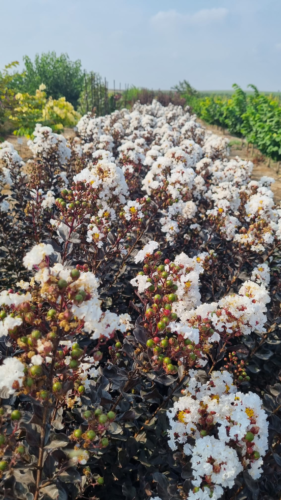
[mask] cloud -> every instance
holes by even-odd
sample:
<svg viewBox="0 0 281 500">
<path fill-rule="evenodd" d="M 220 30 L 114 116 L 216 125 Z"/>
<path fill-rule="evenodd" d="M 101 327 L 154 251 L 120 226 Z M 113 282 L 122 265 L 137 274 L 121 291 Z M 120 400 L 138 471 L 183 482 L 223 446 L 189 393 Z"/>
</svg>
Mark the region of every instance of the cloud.
<svg viewBox="0 0 281 500">
<path fill-rule="evenodd" d="M 191 20 L 190 20 L 192 24 L 202 25 L 209 24 L 215 22 L 219 22 L 223 20 L 224 20 L 228 13 L 227 9 L 223 8 L 215 8 L 211 9 L 204 9 L 199 11 L 191 16 Z"/>
<path fill-rule="evenodd" d="M 154 16 L 150 20 L 153 26 L 162 29 L 191 25 L 196 26 L 205 26 L 216 22 L 220 22 L 224 20 L 228 14 L 228 10 L 224 8 L 213 8 L 211 9 L 204 9 L 200 10 L 193 14 L 181 14 L 174 10 L 164 11 L 160 11 Z"/>
</svg>

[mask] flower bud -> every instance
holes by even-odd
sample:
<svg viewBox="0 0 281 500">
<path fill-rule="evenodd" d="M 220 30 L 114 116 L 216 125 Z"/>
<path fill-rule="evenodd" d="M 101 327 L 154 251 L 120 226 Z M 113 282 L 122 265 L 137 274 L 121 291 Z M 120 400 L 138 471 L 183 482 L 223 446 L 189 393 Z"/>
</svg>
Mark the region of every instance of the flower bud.
<svg viewBox="0 0 281 500">
<path fill-rule="evenodd" d="M 103 357 L 103 355 L 101 351 L 96 351 L 93 356 L 95 361 L 101 361 L 101 360 Z"/>
</svg>

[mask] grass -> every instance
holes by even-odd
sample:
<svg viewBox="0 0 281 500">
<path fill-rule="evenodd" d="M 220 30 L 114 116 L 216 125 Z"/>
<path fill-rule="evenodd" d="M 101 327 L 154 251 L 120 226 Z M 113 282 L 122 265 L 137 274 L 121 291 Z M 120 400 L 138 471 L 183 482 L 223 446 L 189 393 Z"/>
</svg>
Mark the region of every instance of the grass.
<svg viewBox="0 0 281 500">
<path fill-rule="evenodd" d="M 231 97 L 235 91 L 236 90 L 201 90 L 203 91 L 199 91 L 200 95 L 200 97 L 209 97 L 214 96 L 227 97 Z M 266 95 L 271 95 L 280 99 L 281 99 L 281 92 L 265 91 L 260 91 L 260 93 L 262 93 Z M 245 90 L 246 94 L 250 95 L 254 92 L 252 91 Z"/>
<path fill-rule="evenodd" d="M 240 140 L 232 140 L 229 142 L 229 146 L 237 146 L 241 147 L 242 145 Z"/>
</svg>

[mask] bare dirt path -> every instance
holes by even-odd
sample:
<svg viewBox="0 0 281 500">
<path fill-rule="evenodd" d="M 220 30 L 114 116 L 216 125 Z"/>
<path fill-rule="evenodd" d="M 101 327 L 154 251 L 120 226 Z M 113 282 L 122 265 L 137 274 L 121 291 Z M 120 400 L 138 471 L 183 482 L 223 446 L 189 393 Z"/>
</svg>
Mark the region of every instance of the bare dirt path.
<svg viewBox="0 0 281 500">
<path fill-rule="evenodd" d="M 230 157 L 240 156 L 242 159 L 251 160 L 254 164 L 254 168 L 252 176 L 253 180 L 258 180 L 263 176 L 273 177 L 275 179 L 275 183 L 271 186 L 274 193 L 275 202 L 281 202 L 281 168 L 280 171 L 280 176 L 278 173 L 280 165 L 262 156 L 260 152 L 256 149 L 251 147 L 248 148 L 245 141 L 229 134 L 223 129 L 219 127 L 210 125 L 199 119 L 197 120 L 207 129 L 218 135 L 229 138 L 230 142 Z M 6 139 L 7 141 L 11 142 L 18 151 L 21 157 L 26 161 L 32 157 L 31 152 L 27 145 L 27 139 L 23 137 L 19 139 L 13 135 L 9 135 Z M 67 138 L 74 137 L 75 133 L 73 129 L 69 128 L 65 128 L 63 135 Z"/>
</svg>

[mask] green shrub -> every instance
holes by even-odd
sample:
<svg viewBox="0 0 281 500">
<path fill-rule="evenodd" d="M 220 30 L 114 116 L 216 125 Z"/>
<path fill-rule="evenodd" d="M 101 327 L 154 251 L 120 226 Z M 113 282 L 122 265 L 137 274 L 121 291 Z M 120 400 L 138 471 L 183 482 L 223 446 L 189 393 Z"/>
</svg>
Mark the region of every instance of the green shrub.
<svg viewBox="0 0 281 500">
<path fill-rule="evenodd" d="M 57 100 L 47 97 L 45 90 L 45 85 L 41 84 L 33 96 L 27 93 L 18 93 L 15 97 L 17 104 L 9 118 L 14 124 L 15 128 L 14 133 L 15 135 L 31 137 L 37 123 L 51 127 L 53 131 L 60 131 L 66 126 L 72 127 L 78 122 L 80 115 L 74 109 L 71 103 L 67 102 L 64 97 Z"/>
</svg>

